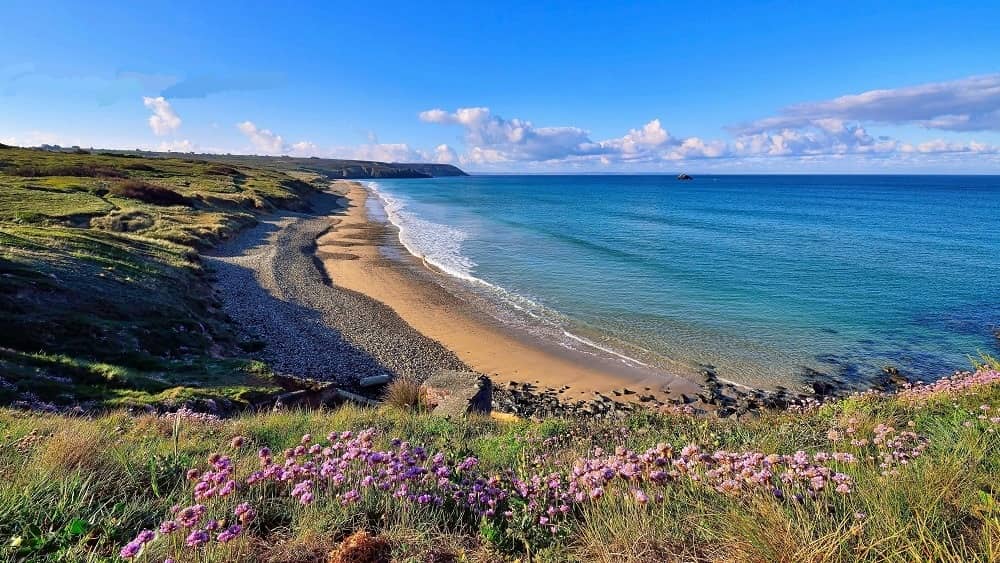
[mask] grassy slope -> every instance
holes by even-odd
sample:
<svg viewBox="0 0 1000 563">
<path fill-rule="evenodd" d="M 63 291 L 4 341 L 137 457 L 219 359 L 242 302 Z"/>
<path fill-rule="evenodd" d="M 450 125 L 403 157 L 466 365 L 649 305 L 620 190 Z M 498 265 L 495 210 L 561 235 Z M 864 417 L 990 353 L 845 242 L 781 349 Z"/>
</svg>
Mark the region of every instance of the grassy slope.
<svg viewBox="0 0 1000 563">
<path fill-rule="evenodd" d="M 236 168 L 197 160 L 128 158 L 112 155 L 59 153 L 0 147 L 0 404 L 25 397 L 25 392 L 57 404 L 122 405 L 210 397 L 242 401 L 274 387 L 259 376 L 267 370 L 240 357 L 228 325 L 218 311 L 196 251 L 207 248 L 241 228 L 254 223 L 258 215 L 274 209 L 301 205 L 301 196 L 312 188 L 301 179 L 284 172 L 244 167 Z M 117 194 L 126 181 L 170 189 L 183 198 L 184 205 L 160 205 Z"/>
<path fill-rule="evenodd" d="M 771 413 L 752 420 L 710 420 L 679 416 L 637 416 L 616 427 L 607 422 L 450 420 L 383 409 L 250 414 L 226 421 L 173 420 L 120 414 L 91 419 L 0 411 L 0 520 L 1 556 L 31 560 L 110 560 L 141 528 L 155 528 L 174 504 L 191 505 L 191 484 L 183 481 L 187 467 L 206 468 L 205 458 L 216 450 L 233 456 L 240 477 L 257 467 L 256 449 L 268 444 L 280 460 L 281 449 L 294 446 L 307 431 L 322 441 L 327 432 L 375 427 L 383 446 L 395 436 L 446 454 L 451 461 L 477 455 L 483 475 L 502 474 L 510 468 L 521 477 L 567 472 L 575 459 L 592 455 L 593 447 L 643 449 L 660 442 L 701 444 L 702 448 L 786 453 L 840 450 L 856 454 L 860 461 L 838 467 L 854 479 L 853 493 L 843 496 L 827 490 L 803 502 L 777 499 L 766 490 L 733 496 L 685 479 L 659 486 L 616 482 L 601 499 L 574 506 L 552 536 L 530 516 L 523 527 L 496 524 L 498 518 L 476 521 L 451 508 L 418 507 L 383 494 L 366 494 L 360 502 L 345 507 L 331 494 L 304 508 L 280 488 L 240 490 L 233 498 L 204 500 L 211 510 L 232 510 L 237 502 L 252 501 L 261 512 L 249 531 L 232 543 L 195 550 L 181 547 L 185 532 L 173 542 L 162 538 L 151 543 L 138 560 L 224 561 L 245 559 L 250 552 L 260 561 L 321 561 L 349 533 L 364 528 L 388 540 L 397 561 L 695 561 L 992 561 L 1000 554 L 1000 424 L 979 416 L 985 403 L 994 417 L 1000 407 L 1000 386 L 984 386 L 916 402 L 873 396 L 848 398 L 807 414 Z M 883 476 L 878 447 L 830 443 L 829 429 L 854 427 L 856 437 L 869 437 L 880 422 L 915 432 L 929 440 L 925 454 Z M 664 496 L 663 501 L 638 504 L 629 490 L 634 485 Z M 236 451 L 227 444 L 234 436 L 246 436 L 246 444 Z"/>
</svg>

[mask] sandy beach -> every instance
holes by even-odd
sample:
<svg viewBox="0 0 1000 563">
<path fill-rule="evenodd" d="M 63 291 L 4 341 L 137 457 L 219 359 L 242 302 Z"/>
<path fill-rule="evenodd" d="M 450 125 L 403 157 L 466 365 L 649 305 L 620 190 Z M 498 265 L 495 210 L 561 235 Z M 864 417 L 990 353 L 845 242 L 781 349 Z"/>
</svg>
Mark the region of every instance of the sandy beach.
<svg viewBox="0 0 1000 563">
<path fill-rule="evenodd" d="M 367 189 L 357 182 L 336 182 L 334 189 L 347 198 L 347 208 L 338 215 L 339 221 L 317 240 L 316 253 L 333 285 L 361 293 L 389 307 L 418 332 L 443 345 L 473 370 L 489 375 L 496 383 L 523 382 L 556 389 L 568 386 L 564 398 L 573 400 L 584 399 L 595 392 L 609 394 L 626 389 L 637 393 L 621 397 L 626 400 L 641 394 L 651 394 L 661 398 L 699 392 L 701 386 L 689 380 L 638 366 L 628 365 L 616 359 L 567 349 L 500 323 L 453 290 L 444 289 L 442 275 L 408 253 L 400 243 L 394 226 L 370 220 L 366 209 Z"/>
</svg>

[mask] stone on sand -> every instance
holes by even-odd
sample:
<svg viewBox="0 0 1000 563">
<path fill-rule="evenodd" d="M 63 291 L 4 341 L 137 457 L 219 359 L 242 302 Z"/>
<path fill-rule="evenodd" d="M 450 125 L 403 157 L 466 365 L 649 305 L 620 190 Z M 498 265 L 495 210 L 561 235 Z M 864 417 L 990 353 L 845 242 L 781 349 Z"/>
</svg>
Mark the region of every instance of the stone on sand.
<svg viewBox="0 0 1000 563">
<path fill-rule="evenodd" d="M 492 381 L 487 377 L 474 372 L 450 370 L 443 370 L 428 378 L 424 383 L 432 413 L 443 416 L 463 416 L 470 413 L 490 414 L 492 407 Z"/>
</svg>

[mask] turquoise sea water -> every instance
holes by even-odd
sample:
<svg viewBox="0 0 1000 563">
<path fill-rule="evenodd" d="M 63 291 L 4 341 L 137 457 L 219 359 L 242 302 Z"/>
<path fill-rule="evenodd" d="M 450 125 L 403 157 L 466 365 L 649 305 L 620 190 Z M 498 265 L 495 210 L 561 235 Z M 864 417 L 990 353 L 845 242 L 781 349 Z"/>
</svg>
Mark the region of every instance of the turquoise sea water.
<svg viewBox="0 0 1000 563">
<path fill-rule="evenodd" d="M 889 364 L 925 380 L 967 367 L 970 354 L 998 351 L 993 331 L 1000 327 L 1000 177 L 884 176 L 700 176 L 688 183 L 664 176 L 476 176 L 422 180 L 381 180 L 370 185 L 379 196 L 372 211 L 399 225 L 404 245 L 492 300 L 498 318 L 572 348 L 616 353 L 642 363 L 667 368 L 713 365 L 726 380 L 755 385 L 784 383 L 810 369 L 862 385 Z"/>
</svg>

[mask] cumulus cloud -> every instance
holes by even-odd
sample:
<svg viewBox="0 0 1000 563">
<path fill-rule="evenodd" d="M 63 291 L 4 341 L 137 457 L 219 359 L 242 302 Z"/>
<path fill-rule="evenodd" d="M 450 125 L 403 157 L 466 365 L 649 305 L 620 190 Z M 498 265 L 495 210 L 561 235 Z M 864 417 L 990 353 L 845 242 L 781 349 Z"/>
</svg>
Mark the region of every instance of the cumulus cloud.
<svg viewBox="0 0 1000 563">
<path fill-rule="evenodd" d="M 195 152 L 197 149 L 196 145 L 189 140 L 185 139 L 183 140 L 165 141 L 160 143 L 157 148 L 158 151 L 163 152 L 177 152 L 182 153 Z"/>
<path fill-rule="evenodd" d="M 153 112 L 148 121 L 150 127 L 154 133 L 159 136 L 168 135 L 179 128 L 182 121 L 170 104 L 163 96 L 157 97 L 143 97 L 143 103 L 145 107 Z"/>
<path fill-rule="evenodd" d="M 537 127 L 530 121 L 516 118 L 507 119 L 493 113 L 487 107 L 469 107 L 449 112 L 442 109 L 427 110 L 418 114 L 421 120 L 430 123 L 458 125 L 464 129 L 467 152 L 459 158 L 460 162 L 483 164 L 507 162 L 599 162 L 605 164 L 624 161 L 635 162 L 674 159 L 681 155 L 691 158 L 699 158 L 720 156 L 725 152 L 724 143 L 693 138 L 674 138 L 662 125 L 660 119 L 653 119 L 640 128 L 630 130 L 622 137 L 594 141 L 586 130 L 576 127 Z"/>
<path fill-rule="evenodd" d="M 531 122 L 515 118 L 507 119 L 491 113 L 490 109 L 485 107 L 470 107 L 448 112 L 441 109 L 433 109 L 421 112 L 419 116 L 423 122 L 460 125 L 464 128 L 466 144 L 473 148 L 484 149 L 470 153 L 477 161 L 544 161 L 586 154 L 594 148 L 586 131 L 573 127 L 535 127 Z"/>
<path fill-rule="evenodd" d="M 446 144 L 439 144 L 434 151 L 434 162 L 444 164 L 450 164 L 455 163 L 458 159 L 456 151 Z"/>
<path fill-rule="evenodd" d="M 431 154 L 433 160 L 491 167 L 497 166 L 544 165 L 568 167 L 644 165 L 648 167 L 662 167 L 681 161 L 785 157 L 805 160 L 851 156 L 883 159 L 906 154 L 1000 154 L 998 147 L 982 143 L 933 141 L 912 145 L 886 136 L 873 135 L 860 121 L 821 114 L 793 121 L 760 120 L 752 127 L 741 128 L 730 140 L 674 136 L 658 118 L 615 138 L 594 141 L 586 130 L 575 127 L 538 127 L 528 120 L 501 117 L 485 107 L 470 107 L 447 111 L 439 108 L 421 112 L 418 117 L 425 122 L 463 127 L 466 150 L 459 156 L 451 149 Z"/>
<path fill-rule="evenodd" d="M 841 120 L 902 125 L 913 124 L 926 128 L 954 131 L 1000 131 L 1000 73 L 898 88 L 873 90 L 861 93 L 841 96 L 830 100 L 797 104 L 786 107 L 778 115 L 753 121 L 735 128 L 740 134 L 754 134 L 770 130 L 807 127 L 825 119 Z"/>
<path fill-rule="evenodd" d="M 339 147 L 330 152 L 333 157 L 340 158 L 386 162 L 429 161 L 428 154 L 411 147 L 405 143 L 370 143 L 352 147 Z"/>
<path fill-rule="evenodd" d="M 279 135 L 268 129 L 262 129 L 252 122 L 248 120 L 237 124 L 237 129 L 247 137 L 256 150 L 264 154 L 282 154 L 288 152 L 284 139 Z"/>
<path fill-rule="evenodd" d="M 319 151 L 318 147 L 313 143 L 309 141 L 300 141 L 292 144 L 289 148 L 289 153 L 299 156 L 316 156 Z"/>
</svg>

